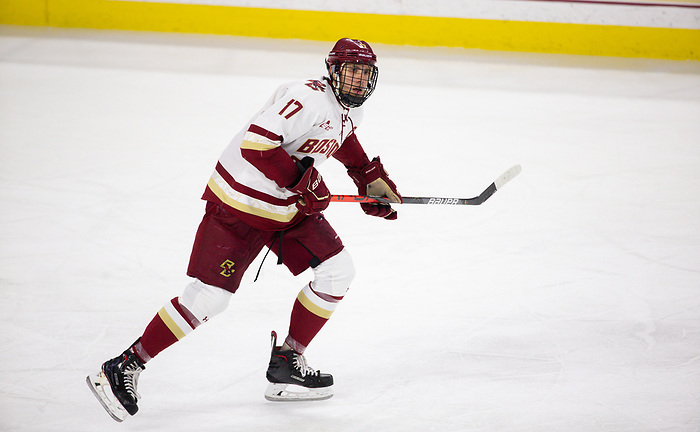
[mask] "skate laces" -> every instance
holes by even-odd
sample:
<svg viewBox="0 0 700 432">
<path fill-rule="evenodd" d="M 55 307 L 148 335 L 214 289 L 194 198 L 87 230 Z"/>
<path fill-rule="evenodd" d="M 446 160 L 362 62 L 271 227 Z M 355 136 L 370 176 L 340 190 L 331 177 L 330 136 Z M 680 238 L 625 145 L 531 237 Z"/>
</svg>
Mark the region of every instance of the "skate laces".
<svg viewBox="0 0 700 432">
<path fill-rule="evenodd" d="M 300 354 L 294 353 L 293 358 L 294 356 L 294 366 L 300 373 L 303 378 L 307 375 L 314 376 L 318 375 L 319 371 L 315 370 L 308 365 L 304 356 Z"/>
<path fill-rule="evenodd" d="M 129 395 L 130 395 L 136 400 L 140 399 L 141 397 L 137 390 L 138 380 L 140 373 L 144 370 L 134 361 L 132 361 L 127 364 L 125 364 L 123 372 L 124 378 L 124 383 L 125 389 Z"/>
</svg>

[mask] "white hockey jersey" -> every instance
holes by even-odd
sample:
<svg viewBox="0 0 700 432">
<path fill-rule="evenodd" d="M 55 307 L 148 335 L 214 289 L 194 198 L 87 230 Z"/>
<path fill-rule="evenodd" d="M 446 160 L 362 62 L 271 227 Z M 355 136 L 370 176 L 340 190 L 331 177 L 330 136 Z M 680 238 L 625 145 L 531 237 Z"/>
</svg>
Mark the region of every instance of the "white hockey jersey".
<svg viewBox="0 0 700 432">
<path fill-rule="evenodd" d="M 301 217 L 295 204 L 299 196 L 285 188 L 293 185 L 301 176 L 295 162 L 308 156 L 313 158 L 316 167 L 335 154 L 346 141 L 352 141 L 346 147 L 351 148 L 352 160 L 367 161 L 367 157 L 353 133 L 362 120 L 362 108 L 347 109 L 338 102 L 326 78 L 317 79 L 290 83 L 280 86 L 264 106 L 234 138 L 222 154 L 206 188 L 203 199 L 223 205 L 243 221 L 256 228 L 268 230 L 282 230 L 296 223 Z"/>
</svg>

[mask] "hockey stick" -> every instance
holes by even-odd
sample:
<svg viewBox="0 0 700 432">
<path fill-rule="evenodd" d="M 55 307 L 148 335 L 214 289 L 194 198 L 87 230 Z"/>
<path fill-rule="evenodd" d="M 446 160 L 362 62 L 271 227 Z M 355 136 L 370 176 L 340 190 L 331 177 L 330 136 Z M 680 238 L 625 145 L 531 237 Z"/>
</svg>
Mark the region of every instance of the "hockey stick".
<svg viewBox="0 0 700 432">
<path fill-rule="evenodd" d="M 478 196 L 471 198 L 451 198 L 429 197 L 402 197 L 403 201 L 402 204 L 423 204 L 446 205 L 480 205 L 493 195 L 497 191 L 521 172 L 521 165 L 515 165 L 500 176 L 493 182 Z M 392 204 L 388 198 L 357 195 L 331 195 L 331 202 L 379 203 Z"/>
</svg>

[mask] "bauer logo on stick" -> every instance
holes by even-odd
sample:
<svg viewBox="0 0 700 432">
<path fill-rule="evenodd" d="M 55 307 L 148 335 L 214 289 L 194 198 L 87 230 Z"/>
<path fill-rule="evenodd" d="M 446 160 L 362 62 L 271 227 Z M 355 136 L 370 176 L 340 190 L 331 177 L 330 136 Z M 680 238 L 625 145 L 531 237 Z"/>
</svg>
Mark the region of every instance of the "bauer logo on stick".
<svg viewBox="0 0 700 432">
<path fill-rule="evenodd" d="M 458 204 L 459 199 L 455 198 L 430 198 L 430 199 L 427 204 L 431 204 L 450 205 L 454 205 Z"/>
</svg>

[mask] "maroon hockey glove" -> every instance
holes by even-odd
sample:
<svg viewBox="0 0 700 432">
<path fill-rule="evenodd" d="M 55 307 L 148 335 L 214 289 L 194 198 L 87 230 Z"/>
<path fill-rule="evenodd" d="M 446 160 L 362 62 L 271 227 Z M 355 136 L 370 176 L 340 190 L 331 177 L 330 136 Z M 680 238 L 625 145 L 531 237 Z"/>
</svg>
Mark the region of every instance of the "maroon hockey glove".
<svg viewBox="0 0 700 432">
<path fill-rule="evenodd" d="M 304 214 L 320 213 L 329 206 L 331 195 L 320 174 L 313 166 L 313 158 L 307 157 L 297 164 L 302 173 L 302 177 L 295 185 L 288 187 L 289 190 L 300 195 L 300 197 L 296 204 L 297 208 Z"/>
<path fill-rule="evenodd" d="M 375 197 L 387 197 L 391 202 L 402 203 L 402 197 L 398 192 L 395 184 L 389 179 L 388 175 L 380 161 L 379 157 L 375 157 L 369 164 L 360 169 L 352 168 L 348 169 L 348 174 L 353 180 L 357 186 L 360 194 Z M 395 220 L 397 217 L 397 213 L 389 204 L 373 203 L 362 203 L 361 206 L 364 212 L 369 215 L 380 217 L 390 220 Z"/>
</svg>

